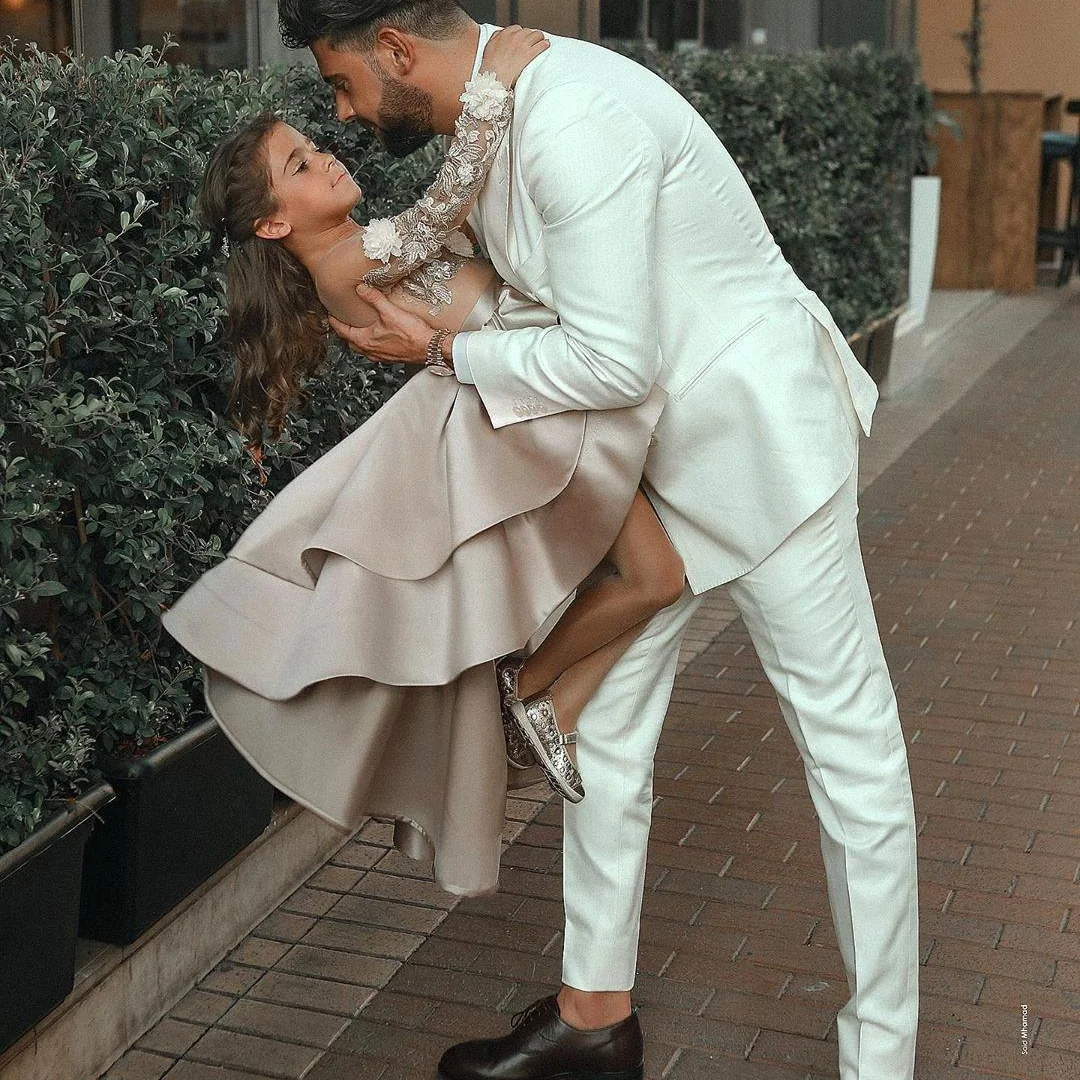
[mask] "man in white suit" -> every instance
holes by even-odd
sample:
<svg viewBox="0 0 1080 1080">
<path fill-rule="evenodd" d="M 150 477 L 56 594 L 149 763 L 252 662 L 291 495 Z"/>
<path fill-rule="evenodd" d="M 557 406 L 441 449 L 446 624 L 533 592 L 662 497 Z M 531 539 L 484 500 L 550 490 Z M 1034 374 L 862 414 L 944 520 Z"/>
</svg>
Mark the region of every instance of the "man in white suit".
<svg viewBox="0 0 1080 1080">
<path fill-rule="evenodd" d="M 776 245 L 743 178 L 715 134 L 680 95 L 640 65 L 596 45 L 552 36 L 551 45 L 518 79 L 513 123 L 469 223 L 500 274 L 515 290 L 559 313 L 559 324 L 435 338 L 427 325 L 374 292 L 364 292 L 380 316 L 369 328 L 334 327 L 353 347 L 378 360 L 420 362 L 437 348 L 461 381 L 474 383 L 496 427 L 563 410 L 617 408 L 639 403 L 656 383 L 669 394 L 643 476 L 647 493 L 685 565 L 688 587 L 679 601 L 656 616 L 619 662 L 578 721 L 578 763 L 589 793 L 582 803 L 564 806 L 564 986 L 557 995 L 534 1003 L 505 1038 L 458 1044 L 444 1055 L 439 1072 L 449 1080 L 641 1077 L 641 1032 L 631 1004 L 651 807 L 653 756 L 674 681 L 680 638 L 703 593 L 725 582 L 742 615 L 801 755 L 819 823 L 831 912 L 852 995 L 837 1017 L 842 1080 L 911 1080 L 918 1009 L 915 825 L 906 750 L 861 561 L 855 521 L 858 430 L 868 431 L 877 392 L 820 300 L 797 277 Z M 282 31 L 288 45 L 308 45 L 335 94 L 338 118 L 365 122 L 391 152 L 407 152 L 434 133 L 451 134 L 463 84 L 477 69 L 492 26 L 478 26 L 450 0 L 281 0 Z"/>
</svg>

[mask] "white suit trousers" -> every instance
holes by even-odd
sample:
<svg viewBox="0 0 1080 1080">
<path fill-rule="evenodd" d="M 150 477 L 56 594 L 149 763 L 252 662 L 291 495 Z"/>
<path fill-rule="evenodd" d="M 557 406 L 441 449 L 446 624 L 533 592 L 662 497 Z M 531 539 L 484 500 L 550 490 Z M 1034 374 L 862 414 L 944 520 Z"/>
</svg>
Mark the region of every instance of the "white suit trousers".
<svg viewBox="0 0 1080 1080">
<path fill-rule="evenodd" d="M 857 467 L 838 492 L 751 572 L 728 584 L 800 753 L 817 815 L 832 917 L 852 996 L 837 1016 L 841 1080 L 911 1080 L 918 1012 L 918 925 L 915 822 L 905 743 L 867 586 L 856 529 Z M 579 719 L 578 763 L 588 792 L 581 804 L 564 806 L 564 983 L 585 990 L 624 990 L 633 986 L 652 799 L 653 757 L 670 697 L 682 634 L 701 599 L 686 591 L 680 601 L 658 614 L 612 671 Z"/>
</svg>

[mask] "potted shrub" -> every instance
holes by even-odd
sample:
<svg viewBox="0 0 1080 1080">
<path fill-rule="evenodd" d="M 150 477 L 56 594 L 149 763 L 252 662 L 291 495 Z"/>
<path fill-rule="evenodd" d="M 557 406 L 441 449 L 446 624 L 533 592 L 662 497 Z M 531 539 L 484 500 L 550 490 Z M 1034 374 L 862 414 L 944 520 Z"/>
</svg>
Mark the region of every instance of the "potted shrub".
<svg viewBox="0 0 1080 1080">
<path fill-rule="evenodd" d="M 198 666 L 164 633 L 158 617 L 165 606 L 217 560 L 277 489 L 366 418 L 397 385 L 401 375 L 351 360 L 327 365 L 286 438 L 255 460 L 223 416 L 230 370 L 219 346 L 222 305 L 218 257 L 191 213 L 204 162 L 218 139 L 246 116 L 272 106 L 358 167 L 374 215 L 416 197 L 430 174 L 438 147 L 400 164 L 364 154 L 372 138 L 359 128 L 342 133 L 330 120 L 329 95 L 314 70 L 208 75 L 166 64 L 164 49 L 77 62 L 31 49 L 0 56 L 0 138 L 12 166 L 0 175 L 0 350 L 5 419 L 0 431 L 3 477 L 22 515 L 0 514 L 0 554 L 11 583 L 10 621 L 0 626 L 0 648 L 9 654 L 30 634 L 42 653 L 24 708 L 26 723 L 39 725 L 63 702 L 66 720 L 90 745 L 95 774 L 112 776 L 119 792 L 88 847 L 82 933 L 125 942 L 250 841 L 269 819 L 272 789 L 243 762 L 204 710 Z M 161 857 L 161 876 L 148 852 Z"/>
<path fill-rule="evenodd" d="M 96 813 L 115 796 L 107 783 L 96 784 L 61 806 L 51 799 L 45 804 L 51 811 L 39 827 L 13 849 L 0 856 L 0 1053 L 64 1000 L 73 988 L 84 846 L 93 829 Z"/>
<path fill-rule="evenodd" d="M 28 720 L 27 706 L 48 660 L 45 636 L 24 629 L 8 635 L 0 660 L 0 1052 L 7 1048 L 65 998 L 73 987 L 83 850 L 98 813 L 114 794 L 105 783 L 93 784 L 87 773 L 93 745 L 84 728 L 72 721 L 69 706 L 78 696 L 78 687 L 70 686 L 59 707 L 47 715 Z M 5 565 L 0 574 L 5 616 L 10 618 L 17 595 Z M 13 509 L 10 497 L 3 499 L 3 512 Z"/>
<path fill-rule="evenodd" d="M 40 473 L 29 459 L 40 447 L 37 429 L 25 409 L 29 388 L 40 385 L 48 348 L 36 331 L 47 287 L 35 267 L 46 233 L 40 189 L 8 167 L 0 177 L 0 291 L 0 396 L 6 405 L 0 427 L 0 1052 L 65 997 L 73 984 L 82 853 L 96 812 L 112 794 L 107 785 L 94 784 L 92 735 L 80 714 L 87 690 L 75 674 L 63 671 L 54 653 L 48 627 L 55 623 L 58 598 L 65 588 L 55 577 L 54 560 L 46 538 L 62 519 L 63 485 Z"/>
</svg>

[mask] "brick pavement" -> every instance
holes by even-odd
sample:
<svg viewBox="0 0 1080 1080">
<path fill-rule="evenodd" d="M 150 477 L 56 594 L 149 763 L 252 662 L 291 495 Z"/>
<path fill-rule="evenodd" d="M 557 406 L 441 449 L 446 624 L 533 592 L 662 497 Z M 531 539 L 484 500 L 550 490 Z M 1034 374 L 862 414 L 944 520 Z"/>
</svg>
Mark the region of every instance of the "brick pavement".
<svg viewBox="0 0 1080 1080">
<path fill-rule="evenodd" d="M 1060 1080 L 1080 1075 L 1080 846 L 1080 483 L 1080 293 L 992 370 L 861 495 L 861 529 L 871 587 L 908 739 L 919 829 L 922 985 L 918 1080 L 1014 1077 Z M 742 625 L 713 613 L 712 634 L 701 634 L 678 681 L 657 758 L 656 801 L 636 995 L 648 1040 L 647 1077 L 671 1080 L 805 1080 L 837 1077 L 835 1013 L 847 993 L 828 911 L 814 817 L 799 760 Z M 313 1080 L 431 1080 L 437 1055 L 451 1040 L 503 1033 L 513 1011 L 558 984 L 560 947 L 559 806 L 549 802 L 507 849 L 499 894 L 456 904 L 424 880 L 424 871 L 387 849 L 387 828 L 371 823 L 266 920 L 107 1073 L 108 1080 L 240 1080 L 254 1075 Z M 515 817 L 532 819 L 536 804 L 514 802 Z"/>
</svg>

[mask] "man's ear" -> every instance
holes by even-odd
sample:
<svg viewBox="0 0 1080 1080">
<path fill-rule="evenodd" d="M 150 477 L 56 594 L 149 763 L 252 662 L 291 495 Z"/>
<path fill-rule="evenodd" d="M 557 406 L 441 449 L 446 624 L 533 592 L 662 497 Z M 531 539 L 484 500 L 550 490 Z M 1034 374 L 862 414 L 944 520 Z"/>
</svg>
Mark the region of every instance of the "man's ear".
<svg viewBox="0 0 1080 1080">
<path fill-rule="evenodd" d="M 375 58 L 384 71 L 399 79 L 407 75 L 416 63 L 417 55 L 415 38 L 393 27 L 383 27 L 378 33 L 375 44 Z"/>
<path fill-rule="evenodd" d="M 292 229 L 291 223 L 279 215 L 269 215 L 257 220 L 254 224 L 253 233 L 259 237 L 271 240 L 281 240 L 291 233 Z"/>
</svg>

